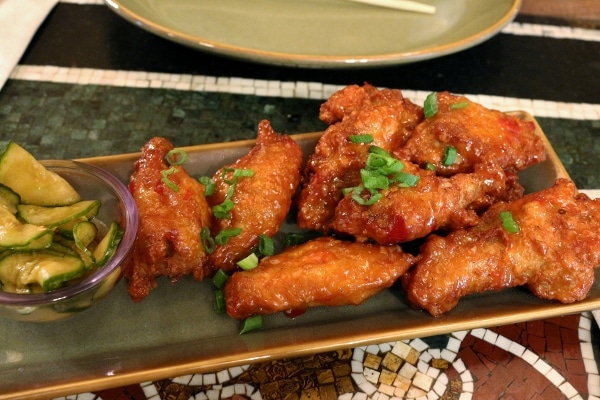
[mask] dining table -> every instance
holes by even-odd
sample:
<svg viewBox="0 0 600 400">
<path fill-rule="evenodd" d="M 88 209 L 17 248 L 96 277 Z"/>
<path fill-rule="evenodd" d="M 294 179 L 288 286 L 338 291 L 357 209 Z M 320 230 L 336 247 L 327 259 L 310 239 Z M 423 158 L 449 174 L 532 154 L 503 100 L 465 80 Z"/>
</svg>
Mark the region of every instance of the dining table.
<svg viewBox="0 0 600 400">
<path fill-rule="evenodd" d="M 123 154 L 137 154 L 152 137 L 161 136 L 201 158 L 204 150 L 228 152 L 255 140 L 259 121 L 268 120 L 277 133 L 292 135 L 324 131 L 328 125 L 319 118 L 320 106 L 333 94 L 351 84 L 400 89 L 404 97 L 422 105 L 429 93 L 446 91 L 462 95 L 493 110 L 524 113 L 536 121 L 576 188 L 592 198 L 600 197 L 600 9 L 598 1 L 566 0 L 481 1 L 486 10 L 473 14 L 467 0 L 424 1 L 442 8 L 457 4 L 455 19 L 466 13 L 469 18 L 440 35 L 451 37 L 506 3 L 508 8 L 494 21 L 448 44 L 425 43 L 401 53 L 368 55 L 344 60 L 327 52 L 313 57 L 302 46 L 296 53 L 253 51 L 227 42 L 260 34 L 270 18 L 284 21 L 262 38 L 292 49 L 305 40 L 352 49 L 345 43 L 352 40 L 368 46 L 379 47 L 377 41 L 414 41 L 439 27 L 423 17 L 404 37 L 390 37 L 391 27 L 368 25 L 369 12 L 385 20 L 398 11 L 337 0 L 272 2 L 279 14 L 244 1 L 58 0 L 0 0 L 0 68 L 0 143 L 17 142 L 39 159 L 74 159 L 108 165 Z M 0 399 L 154 400 L 189 399 L 375 400 L 412 399 L 600 399 L 600 314 L 596 314 L 600 281 L 597 277 L 589 302 L 562 308 L 553 302 L 527 298 L 526 311 L 510 318 L 511 303 L 527 296 L 526 291 L 485 294 L 482 301 L 493 303 L 493 308 L 462 310 L 454 316 L 435 318 L 415 310 L 402 317 L 384 303 L 404 301 L 398 291 L 383 293 L 377 303 L 316 310 L 294 317 L 266 317 L 264 329 L 239 335 L 235 321 L 197 311 L 211 289 L 209 282 L 159 280 L 159 287 L 138 304 L 129 299 L 124 279 L 99 305 L 64 320 L 36 323 L 0 319 Z M 178 29 L 176 18 L 212 13 L 215 18 L 187 19 L 185 23 L 227 28 L 206 42 Z M 292 31 L 301 6 L 321 7 L 331 1 L 338 11 L 302 20 L 306 32 L 297 38 L 284 34 L 287 23 Z M 320 18 L 348 17 L 351 11 L 359 13 L 350 29 L 315 38 L 311 26 L 321 29 Z M 415 315 L 420 323 L 415 331 L 399 327 Z M 2 19 L 2 12 L 11 7 L 22 7 Z M 361 31 L 359 39 L 350 31 Z M 299 10 L 287 13 L 286 6 Z"/>
</svg>

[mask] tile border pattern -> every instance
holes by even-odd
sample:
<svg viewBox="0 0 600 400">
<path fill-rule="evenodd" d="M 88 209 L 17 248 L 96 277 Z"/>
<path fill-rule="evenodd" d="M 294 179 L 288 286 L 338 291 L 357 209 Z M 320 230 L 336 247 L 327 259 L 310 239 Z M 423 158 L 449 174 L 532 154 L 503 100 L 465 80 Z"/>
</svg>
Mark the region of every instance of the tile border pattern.
<svg viewBox="0 0 600 400">
<path fill-rule="evenodd" d="M 70 68 L 54 66 L 17 65 L 10 75 L 10 79 L 85 85 L 102 85 L 124 87 L 156 89 L 168 89 L 184 91 L 219 92 L 246 95 L 324 100 L 344 86 L 316 82 L 263 80 L 234 77 L 222 77 L 199 75 L 162 73 L 138 71 L 92 69 L 88 68 Z M 556 102 L 536 99 L 516 98 L 475 94 L 465 94 L 471 99 L 487 107 L 504 111 L 523 110 L 537 117 L 560 118 L 579 120 L 600 120 L 600 104 Z M 423 102 L 429 92 L 417 90 L 403 89 L 404 95 L 417 103 Z"/>
</svg>

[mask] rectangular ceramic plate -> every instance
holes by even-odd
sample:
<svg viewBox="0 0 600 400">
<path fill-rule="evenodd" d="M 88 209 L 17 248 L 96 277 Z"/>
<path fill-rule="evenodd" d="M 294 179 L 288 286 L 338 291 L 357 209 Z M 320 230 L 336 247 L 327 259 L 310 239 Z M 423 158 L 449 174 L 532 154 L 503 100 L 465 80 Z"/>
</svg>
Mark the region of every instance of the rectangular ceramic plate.
<svg viewBox="0 0 600 400">
<path fill-rule="evenodd" d="M 123 281 L 99 305 L 78 315 L 57 322 L 36 324 L 4 320 L 0 321 L 0 398 L 34 397 L 47 398 L 201 372 L 218 371 L 232 366 L 273 359 L 310 354 L 323 351 L 439 334 L 538 319 L 585 311 L 600 307 L 600 278 L 596 280 L 587 300 L 567 305 L 537 299 L 526 290 L 516 289 L 471 296 L 462 300 L 456 310 L 435 319 L 425 312 L 411 310 L 399 288 L 391 288 L 358 307 L 316 308 L 293 320 L 280 314 L 267 317 L 262 330 L 239 336 L 239 323 L 228 317 L 215 314 L 212 308 L 212 288 L 209 282 L 198 283 L 186 277 L 173 286 L 163 279 L 149 297 L 136 305 L 131 301 Z M 245 141 L 183 148 L 191 158 L 185 167 L 194 175 L 212 174 L 217 168 L 238 158 L 249 150 L 254 142 Z M 545 140 L 548 160 L 524 172 L 520 179 L 529 192 L 552 186 L 556 178 L 569 176 L 537 124 L 537 133 Z M 106 168 L 127 182 L 139 153 L 83 160 Z M 318 138 L 317 133 L 293 136 L 309 154 Z M 521 118 L 534 120 L 529 114 L 518 112 Z"/>
</svg>

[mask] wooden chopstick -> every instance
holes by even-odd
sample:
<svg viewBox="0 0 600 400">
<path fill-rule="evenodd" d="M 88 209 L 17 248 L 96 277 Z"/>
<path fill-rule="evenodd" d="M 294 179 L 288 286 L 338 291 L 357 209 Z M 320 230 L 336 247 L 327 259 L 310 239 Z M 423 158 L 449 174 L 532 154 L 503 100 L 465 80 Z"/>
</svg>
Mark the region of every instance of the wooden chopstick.
<svg viewBox="0 0 600 400">
<path fill-rule="evenodd" d="M 346 0 L 349 1 L 371 5 L 381 7 L 389 8 L 399 10 L 415 12 L 429 14 L 434 14 L 436 10 L 436 6 L 429 5 L 414 1 L 408 0 Z"/>
</svg>

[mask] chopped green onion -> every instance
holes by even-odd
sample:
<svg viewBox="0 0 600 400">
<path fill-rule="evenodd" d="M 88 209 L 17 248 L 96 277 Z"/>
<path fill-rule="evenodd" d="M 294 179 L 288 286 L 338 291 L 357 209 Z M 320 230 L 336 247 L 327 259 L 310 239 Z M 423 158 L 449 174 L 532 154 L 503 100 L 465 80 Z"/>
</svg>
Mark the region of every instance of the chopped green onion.
<svg viewBox="0 0 600 400">
<path fill-rule="evenodd" d="M 200 183 L 205 186 L 205 196 L 209 196 L 213 194 L 215 189 L 215 180 L 208 176 L 202 176 L 199 180 Z"/>
<path fill-rule="evenodd" d="M 231 218 L 231 214 L 230 211 L 234 208 L 234 204 L 233 201 L 228 198 L 227 198 L 220 204 L 216 205 L 212 207 L 213 214 L 216 218 L 223 219 L 227 219 Z"/>
<path fill-rule="evenodd" d="M 437 169 L 437 168 L 434 163 L 428 162 L 427 162 L 425 166 L 425 169 L 431 171 L 436 171 Z"/>
<path fill-rule="evenodd" d="M 254 175 L 254 171 L 251 169 L 226 168 L 223 168 L 222 171 L 221 176 L 224 182 L 231 185 L 235 185 L 240 177 L 251 177 Z M 232 173 L 233 179 L 227 179 L 226 177 L 228 173 Z"/>
<path fill-rule="evenodd" d="M 172 166 L 177 165 L 181 165 L 187 162 L 188 157 L 185 151 L 176 149 L 173 149 L 167 153 L 166 158 L 167 162 Z"/>
<path fill-rule="evenodd" d="M 216 244 L 220 245 L 224 245 L 228 242 L 230 238 L 238 235 L 242 232 L 242 228 L 231 228 L 229 229 L 224 229 L 219 232 L 215 237 L 215 240 Z"/>
<path fill-rule="evenodd" d="M 389 185 L 390 181 L 388 177 L 384 175 L 378 174 L 377 172 L 364 169 L 360 171 L 362 183 L 364 187 L 368 189 L 389 189 Z"/>
<path fill-rule="evenodd" d="M 258 265 L 258 256 L 254 253 L 252 253 L 243 259 L 237 262 L 237 265 L 244 270 L 250 270 L 256 268 Z"/>
<path fill-rule="evenodd" d="M 214 291 L 214 311 L 218 314 L 224 314 L 226 311 L 226 305 L 223 290 L 219 289 L 218 289 Z"/>
<path fill-rule="evenodd" d="M 455 147 L 453 146 L 447 146 L 444 151 L 444 157 L 442 162 L 444 166 L 448 166 L 452 165 L 455 161 L 457 156 L 457 151 Z"/>
<path fill-rule="evenodd" d="M 212 282 L 214 286 L 218 289 L 222 289 L 229 278 L 229 276 L 221 269 L 219 269 L 215 274 L 212 279 Z"/>
<path fill-rule="evenodd" d="M 421 178 L 417 175 L 412 174 L 404 172 L 400 172 L 396 177 L 399 183 L 399 186 L 404 187 L 412 187 L 416 186 L 420 179 Z"/>
<path fill-rule="evenodd" d="M 299 233 L 286 233 L 284 237 L 284 246 L 287 247 L 304 243 L 309 239 L 303 235 Z"/>
<path fill-rule="evenodd" d="M 263 319 L 261 315 L 256 315 L 248 318 L 244 320 L 242 327 L 240 331 L 240 335 L 244 334 L 253 330 L 256 330 L 262 328 L 263 323 Z"/>
<path fill-rule="evenodd" d="M 259 234 L 259 239 L 258 250 L 261 255 L 266 256 L 272 256 L 275 252 L 275 248 L 273 240 L 269 237 L 265 235 L 261 234 L 260 236 Z"/>
<path fill-rule="evenodd" d="M 162 177 L 162 181 L 171 189 L 176 192 L 180 191 L 179 190 L 179 187 L 167 177 L 169 175 L 177 172 L 179 170 L 175 167 L 171 167 L 171 168 L 164 170 L 161 171 Z"/>
<path fill-rule="evenodd" d="M 215 246 L 215 242 L 211 235 L 209 228 L 205 227 L 204 226 L 201 230 L 200 236 L 201 242 L 205 251 L 207 254 L 211 254 L 214 250 Z"/>
<path fill-rule="evenodd" d="M 377 201 L 383 197 L 383 195 L 371 189 L 359 187 L 357 187 L 352 190 L 352 194 L 351 198 L 360 205 L 364 205 L 367 206 L 375 204 Z M 362 194 L 364 188 L 369 192 L 369 196 L 367 199 L 363 198 Z"/>
<path fill-rule="evenodd" d="M 372 154 L 378 154 L 384 156 L 388 158 L 392 158 L 391 154 L 382 148 L 374 145 L 369 147 L 368 152 Z"/>
<path fill-rule="evenodd" d="M 451 105 L 450 104 L 450 109 L 462 109 L 468 107 L 469 103 L 468 101 L 464 101 L 462 102 L 455 103 Z"/>
<path fill-rule="evenodd" d="M 425 101 L 424 104 L 424 114 L 426 118 L 430 118 L 434 116 L 438 111 L 438 107 L 437 94 L 436 92 L 432 92 L 427 96 Z"/>
<path fill-rule="evenodd" d="M 500 213 L 500 217 L 502 222 L 503 227 L 507 232 L 512 233 L 518 233 L 520 229 L 518 225 L 514 219 L 512 213 L 509 211 L 504 211 Z"/>
<path fill-rule="evenodd" d="M 373 136 L 369 134 L 361 134 L 357 135 L 351 135 L 350 134 L 349 139 L 352 143 L 359 144 L 363 143 L 365 144 L 372 143 L 374 140 Z"/>
</svg>

